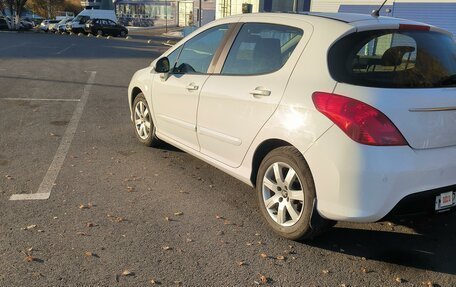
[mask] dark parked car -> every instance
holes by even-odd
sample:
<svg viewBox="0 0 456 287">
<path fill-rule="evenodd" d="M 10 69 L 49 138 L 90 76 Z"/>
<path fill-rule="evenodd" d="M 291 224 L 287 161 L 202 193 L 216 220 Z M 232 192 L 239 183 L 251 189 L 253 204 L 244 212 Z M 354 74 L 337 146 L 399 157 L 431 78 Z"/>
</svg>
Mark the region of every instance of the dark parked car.
<svg viewBox="0 0 456 287">
<path fill-rule="evenodd" d="M 128 32 L 127 28 L 108 19 L 91 19 L 86 22 L 85 27 L 85 31 L 86 33 L 90 33 L 96 35 L 102 35 L 119 36 L 123 37 L 127 36 Z"/>
</svg>

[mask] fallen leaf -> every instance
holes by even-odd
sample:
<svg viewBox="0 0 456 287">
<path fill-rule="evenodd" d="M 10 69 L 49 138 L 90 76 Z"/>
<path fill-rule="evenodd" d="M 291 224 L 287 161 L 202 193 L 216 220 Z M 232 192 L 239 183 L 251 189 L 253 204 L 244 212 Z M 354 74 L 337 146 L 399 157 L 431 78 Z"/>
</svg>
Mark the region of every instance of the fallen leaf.
<svg viewBox="0 0 456 287">
<path fill-rule="evenodd" d="M 118 223 L 122 222 L 127 221 L 127 220 L 121 217 L 116 216 L 109 214 L 107 214 L 107 217 L 111 219 L 111 220 L 116 222 Z"/>
<path fill-rule="evenodd" d="M 230 221 L 226 219 L 224 221 L 225 226 L 226 225 L 233 225 L 235 224 Z"/>
<path fill-rule="evenodd" d="M 321 271 L 323 272 L 321 273 L 325 274 L 329 274 L 331 272 L 329 270 L 325 269 Z"/>
<path fill-rule="evenodd" d="M 126 276 L 124 277 L 129 276 L 134 276 L 134 272 L 132 272 L 128 270 L 124 270 L 121 274 L 121 276 Z"/>
<path fill-rule="evenodd" d="M 278 260 L 285 260 L 285 257 L 281 255 L 280 255 L 275 258 Z"/>
<path fill-rule="evenodd" d="M 135 192 L 135 188 L 133 187 L 128 186 L 127 189 L 128 192 Z"/>
<path fill-rule="evenodd" d="M 245 261 L 241 261 L 237 262 L 238 266 L 245 266 L 246 265 Z"/>
<path fill-rule="evenodd" d="M 92 205 L 94 204 L 90 203 L 86 204 L 88 205 L 81 204 L 79 205 L 79 209 L 89 209 L 94 206 Z"/>
<path fill-rule="evenodd" d="M 88 227 L 93 227 L 96 225 L 94 224 L 95 223 L 89 222 L 85 225 Z"/>
<path fill-rule="evenodd" d="M 268 258 L 268 255 L 266 253 L 262 253 L 259 255 L 263 258 Z"/>
<path fill-rule="evenodd" d="M 175 283 L 173 284 L 179 285 L 177 286 L 182 286 L 183 284 L 183 282 L 178 280 L 177 280 L 173 282 Z"/>
<path fill-rule="evenodd" d="M 25 259 L 24 260 L 28 262 L 32 262 L 36 259 L 30 255 L 26 255 Z"/>
<path fill-rule="evenodd" d="M 404 283 L 407 281 L 399 277 L 396 277 L 395 280 L 397 283 Z"/>
<path fill-rule="evenodd" d="M 30 225 L 28 226 L 24 229 L 29 230 L 37 227 L 37 225 Z"/>
<path fill-rule="evenodd" d="M 169 217 L 165 217 L 165 220 L 169 222 L 170 221 L 171 221 L 173 220 Z"/>
<path fill-rule="evenodd" d="M 263 284 L 267 284 L 269 280 L 268 279 L 265 275 L 260 275 L 260 282 Z"/>
<path fill-rule="evenodd" d="M 90 234 L 86 234 L 85 232 L 78 232 L 75 234 L 82 236 L 90 236 Z"/>
<path fill-rule="evenodd" d="M 176 216 L 180 216 L 184 214 L 183 212 L 179 211 L 180 212 L 175 212 L 174 215 Z"/>
<path fill-rule="evenodd" d="M 216 219 L 224 219 L 224 217 L 219 215 L 216 215 Z"/>
<path fill-rule="evenodd" d="M 15 178 L 13 176 L 9 175 L 5 175 L 5 178 L 9 180 L 13 180 Z"/>
<path fill-rule="evenodd" d="M 188 194 L 189 194 L 189 192 L 181 190 L 180 189 L 179 193 Z"/>
<path fill-rule="evenodd" d="M 219 231 L 218 230 L 217 235 L 220 236 L 225 234 L 223 230 Z"/>
<path fill-rule="evenodd" d="M 154 284 L 158 284 L 157 285 L 161 284 L 160 281 L 157 280 L 153 278 L 149 280 L 150 283 L 154 285 Z"/>
<path fill-rule="evenodd" d="M 171 250 L 172 250 L 172 247 L 168 246 L 163 246 L 162 249 L 166 251 Z"/>
<path fill-rule="evenodd" d="M 246 245 L 248 246 L 252 246 L 254 244 L 250 242 L 247 242 Z"/>
<path fill-rule="evenodd" d="M 93 253 L 88 251 L 85 251 L 84 254 L 86 257 L 89 257 L 93 256 Z"/>
<path fill-rule="evenodd" d="M 41 229 L 37 230 L 37 232 L 42 233 L 45 231 L 43 230 L 39 230 Z"/>
<path fill-rule="evenodd" d="M 186 242 L 191 243 L 189 242 L 193 242 L 193 240 L 189 238 L 188 239 L 187 237 Z"/>
<path fill-rule="evenodd" d="M 27 252 L 32 252 L 33 251 L 33 247 L 31 247 L 27 249 Z"/>
</svg>

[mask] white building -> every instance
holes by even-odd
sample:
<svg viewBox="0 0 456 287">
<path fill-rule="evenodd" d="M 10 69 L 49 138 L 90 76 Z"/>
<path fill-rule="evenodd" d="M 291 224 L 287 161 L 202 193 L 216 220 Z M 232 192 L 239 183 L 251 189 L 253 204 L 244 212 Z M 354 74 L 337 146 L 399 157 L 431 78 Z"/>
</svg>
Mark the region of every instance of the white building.
<svg viewBox="0 0 456 287">
<path fill-rule="evenodd" d="M 246 7 L 250 8 L 250 12 L 284 12 L 299 11 L 328 12 L 341 12 L 370 14 L 374 9 L 379 8 L 384 0 L 345 0 L 341 1 L 333 0 L 216 0 L 216 18 L 221 18 L 226 16 L 238 14 L 247 12 Z M 442 27 L 456 34 L 456 0 L 439 0 L 435 1 L 413 0 L 388 0 L 386 4 L 381 11 L 381 15 L 386 15 L 394 17 L 410 19 Z"/>
<path fill-rule="evenodd" d="M 444 28 L 456 34 L 456 0 L 442 0 L 434 1 L 412 0 L 389 0 L 381 11 L 381 15 L 383 15 L 414 20 L 427 23 Z M 328 0 L 312 0 L 311 5 L 311 11 L 320 12 L 338 12 L 361 13 L 369 13 L 383 3 L 383 0 L 368 1 L 356 0 L 346 0 L 342 1 Z M 386 9 L 390 9 L 391 13 L 386 13 Z"/>
</svg>

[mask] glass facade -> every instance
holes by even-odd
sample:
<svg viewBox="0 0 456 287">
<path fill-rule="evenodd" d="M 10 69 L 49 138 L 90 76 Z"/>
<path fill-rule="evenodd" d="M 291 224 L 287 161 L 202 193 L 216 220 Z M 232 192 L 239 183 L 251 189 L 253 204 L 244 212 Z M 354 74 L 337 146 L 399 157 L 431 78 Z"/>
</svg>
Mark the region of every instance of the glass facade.
<svg viewBox="0 0 456 287">
<path fill-rule="evenodd" d="M 120 23 L 126 26 L 148 27 L 153 26 L 177 25 L 177 15 L 178 1 L 162 0 L 119 0 L 115 2 L 115 10 Z"/>
</svg>

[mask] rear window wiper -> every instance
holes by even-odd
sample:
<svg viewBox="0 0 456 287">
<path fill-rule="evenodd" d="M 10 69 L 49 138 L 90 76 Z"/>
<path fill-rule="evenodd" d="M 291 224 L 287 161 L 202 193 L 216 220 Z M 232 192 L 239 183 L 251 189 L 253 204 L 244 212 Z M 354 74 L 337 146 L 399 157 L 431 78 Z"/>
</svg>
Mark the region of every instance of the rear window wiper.
<svg viewBox="0 0 456 287">
<path fill-rule="evenodd" d="M 445 77 L 438 82 L 438 85 L 445 86 L 451 86 L 456 85 L 456 74 L 455 74 Z"/>
</svg>

